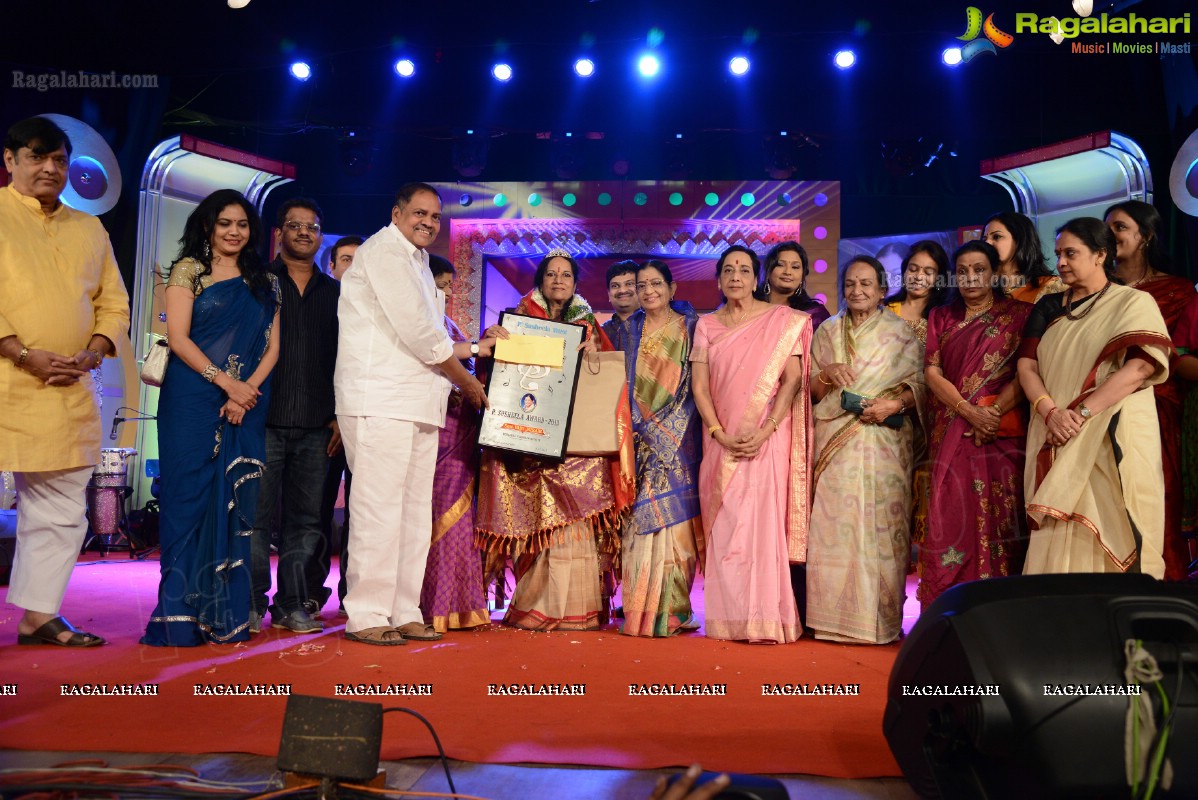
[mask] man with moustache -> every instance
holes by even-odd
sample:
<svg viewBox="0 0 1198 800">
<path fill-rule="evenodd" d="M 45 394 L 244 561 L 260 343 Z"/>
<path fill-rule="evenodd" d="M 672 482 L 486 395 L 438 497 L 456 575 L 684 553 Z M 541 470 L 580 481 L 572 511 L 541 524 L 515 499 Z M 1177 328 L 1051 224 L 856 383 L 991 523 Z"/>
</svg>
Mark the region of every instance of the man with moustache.
<svg viewBox="0 0 1198 800">
<path fill-rule="evenodd" d="M 635 286 L 638 267 L 637 263 L 631 260 L 624 260 L 612 264 L 606 272 L 609 301 L 614 312 L 612 317 L 602 327 L 617 350 L 624 350 L 621 333 L 623 324 L 640 306 Z"/>
<path fill-rule="evenodd" d="M 269 268 L 278 277 L 282 298 L 280 317 L 281 348 L 274 376 L 266 432 L 267 465 L 262 480 L 252 541 L 253 611 L 250 620 L 252 632 L 259 628 L 267 610 L 267 593 L 270 588 L 270 519 L 282 491 L 279 553 L 274 601 L 269 608 L 273 627 L 304 633 L 322 630 L 322 624 L 315 618 L 328 595 L 322 586 L 320 597 L 309 596 L 307 576 L 322 539 L 320 517 L 322 489 L 330 458 L 341 446 L 336 418 L 332 383 L 337 351 L 337 307 L 340 285 L 314 264 L 321 244 L 321 209 L 310 198 L 293 198 L 283 203 L 278 212 L 275 239 L 280 252 Z"/>
<path fill-rule="evenodd" d="M 489 354 L 489 343 L 452 342 L 443 323 L 445 296 L 435 286 L 426 251 L 440 231 L 442 204 L 436 189 L 422 182 L 401 186 L 391 212 L 391 224 L 368 239 L 356 252 L 352 268 L 344 275 L 339 310 L 340 332 L 336 377 L 337 412 L 355 485 L 350 504 L 349 549 L 346 639 L 373 645 L 403 645 L 406 639 L 431 641 L 442 637 L 424 621 L 419 605 L 432 531 L 432 487 L 438 447 L 438 429 L 444 424 L 451 382 L 476 408 L 488 405 L 483 385 L 461 365 L 460 359 Z"/>
<path fill-rule="evenodd" d="M 339 605 L 339 614 L 344 614 L 343 602 L 346 592 L 347 547 L 349 518 L 348 511 L 348 499 L 351 493 L 352 473 L 348 470 L 344 448 L 339 448 L 331 457 L 322 492 L 320 522 L 324 544 L 309 563 L 308 584 L 308 596 L 319 600 L 322 606 L 330 594 L 324 585 L 330 571 L 333 535 L 335 505 L 343 477 L 345 481 L 346 512 L 340 538 L 339 580 L 337 590 Z M 330 249 L 328 255 L 328 272 L 335 280 L 340 281 L 352 263 L 354 255 L 363 241 L 362 237 L 350 235 L 339 238 Z"/>
<path fill-rule="evenodd" d="M 16 548 L 7 602 L 24 610 L 17 624 L 17 644 L 46 644 L 77 648 L 106 644 L 102 637 L 76 629 L 58 614 L 87 529 L 85 491 L 101 452 L 100 413 L 90 372 L 116 351 L 116 341 L 127 338 L 130 319 L 128 297 L 106 230 L 94 216 L 66 207 L 59 199 L 66 184 L 71 146 L 68 136 L 53 121 L 37 116 L 12 125 L 3 143 L 3 160 L 12 182 L 0 190 L 0 382 L 5 400 L 0 418 L 0 469 L 14 472 L 18 496 Z"/>
</svg>

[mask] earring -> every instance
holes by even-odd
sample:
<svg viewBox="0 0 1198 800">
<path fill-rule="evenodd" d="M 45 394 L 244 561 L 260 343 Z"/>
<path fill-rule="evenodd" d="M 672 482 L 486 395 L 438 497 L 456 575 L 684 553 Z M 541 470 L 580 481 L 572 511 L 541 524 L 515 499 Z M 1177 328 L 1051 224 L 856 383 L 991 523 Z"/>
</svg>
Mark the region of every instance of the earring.
<svg viewBox="0 0 1198 800">
<path fill-rule="evenodd" d="M 771 287 L 768 281 L 764 284 L 763 290 L 763 294 L 767 296 L 771 293 Z"/>
<path fill-rule="evenodd" d="M 202 256 L 204 260 L 209 260 L 211 256 L 211 248 L 209 242 L 205 241 L 203 245 L 202 252 Z"/>
</svg>

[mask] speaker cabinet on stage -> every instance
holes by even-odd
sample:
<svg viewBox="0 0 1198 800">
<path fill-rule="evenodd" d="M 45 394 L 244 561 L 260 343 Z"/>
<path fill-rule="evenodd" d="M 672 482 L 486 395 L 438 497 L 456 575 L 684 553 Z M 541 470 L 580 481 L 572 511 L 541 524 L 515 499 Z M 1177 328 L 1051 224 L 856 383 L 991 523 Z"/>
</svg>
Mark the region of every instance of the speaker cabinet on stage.
<svg viewBox="0 0 1198 800">
<path fill-rule="evenodd" d="M 942 595 L 924 612 L 904 642 L 892 670 L 883 727 L 890 748 L 912 787 L 925 799 L 1130 797 L 1124 763 L 1125 724 L 1130 699 L 1126 693 L 1124 642 L 1139 639 L 1165 675 L 1160 684 L 1175 707 L 1167 752 L 1173 768 L 1173 789 L 1156 793 L 1153 797 L 1198 797 L 1198 599 L 1198 587 L 1163 583 L 1143 575 L 1089 574 L 1029 576 L 981 581 L 956 587 Z M 1156 687 L 1145 685 L 1142 692 L 1152 699 L 1158 729 L 1164 720 Z"/>
</svg>

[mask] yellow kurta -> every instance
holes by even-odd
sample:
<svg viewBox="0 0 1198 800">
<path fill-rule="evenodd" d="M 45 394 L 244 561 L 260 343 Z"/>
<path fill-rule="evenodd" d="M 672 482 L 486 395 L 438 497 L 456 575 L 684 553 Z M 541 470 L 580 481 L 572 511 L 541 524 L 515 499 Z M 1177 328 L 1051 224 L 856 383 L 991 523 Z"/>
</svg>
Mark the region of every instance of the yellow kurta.
<svg viewBox="0 0 1198 800">
<path fill-rule="evenodd" d="M 10 185 L 0 189 L 0 339 L 16 335 L 25 346 L 70 356 L 87 347 L 93 334 L 103 335 L 115 344 L 128 335 L 130 317 L 128 296 L 105 229 L 97 218 L 61 205 L 47 216 L 35 198 L 23 196 Z M 98 404 L 90 374 L 71 386 L 48 386 L 7 359 L 0 357 L 0 470 L 23 472 L 59 470 L 93 465 L 99 461 L 101 436 Z"/>
</svg>

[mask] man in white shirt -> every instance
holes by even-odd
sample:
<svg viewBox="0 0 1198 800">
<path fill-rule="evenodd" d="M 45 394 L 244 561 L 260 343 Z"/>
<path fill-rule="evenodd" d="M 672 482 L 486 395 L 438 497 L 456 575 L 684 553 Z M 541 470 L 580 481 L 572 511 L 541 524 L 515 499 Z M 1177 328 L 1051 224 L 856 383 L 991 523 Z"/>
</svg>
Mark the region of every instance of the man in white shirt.
<svg viewBox="0 0 1198 800">
<path fill-rule="evenodd" d="M 338 356 L 334 378 L 338 418 L 349 467 L 354 475 L 345 609 L 347 614 L 346 639 L 377 645 L 403 645 L 406 639 L 431 640 L 442 638 L 423 619 L 418 604 L 432 532 L 432 485 L 438 446 L 438 429 L 443 426 L 451 383 L 476 407 L 487 407 L 483 386 L 458 360 L 482 352 L 479 343 L 459 343 L 455 349 L 443 323 L 445 296 L 436 287 L 428 265 L 427 248 L 439 234 L 442 206 L 438 192 L 429 184 L 413 183 L 399 189 L 389 225 L 368 239 L 356 252 L 352 267 L 343 278 L 340 298 Z"/>
</svg>

